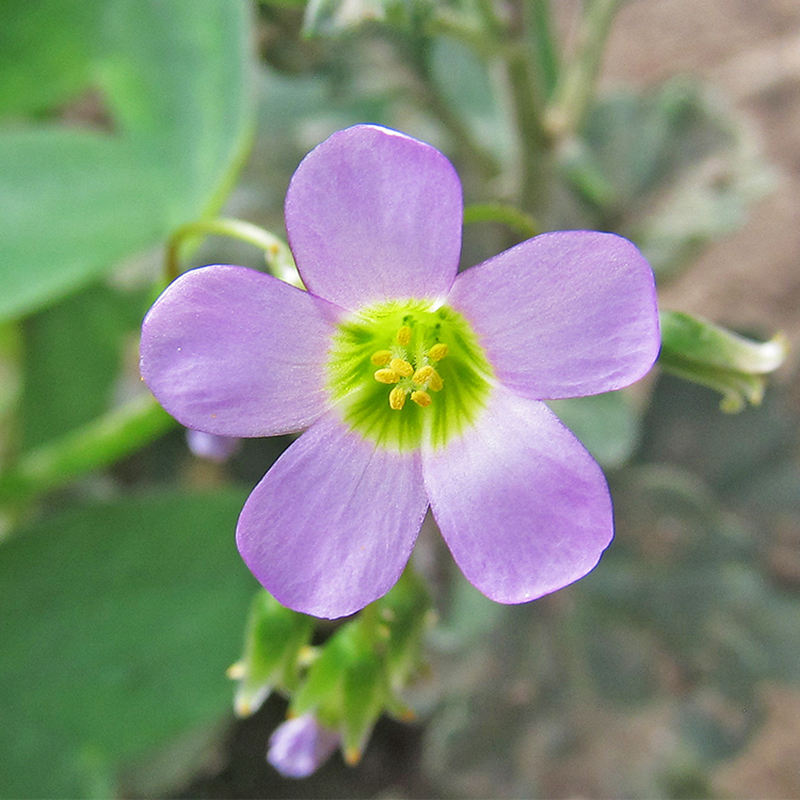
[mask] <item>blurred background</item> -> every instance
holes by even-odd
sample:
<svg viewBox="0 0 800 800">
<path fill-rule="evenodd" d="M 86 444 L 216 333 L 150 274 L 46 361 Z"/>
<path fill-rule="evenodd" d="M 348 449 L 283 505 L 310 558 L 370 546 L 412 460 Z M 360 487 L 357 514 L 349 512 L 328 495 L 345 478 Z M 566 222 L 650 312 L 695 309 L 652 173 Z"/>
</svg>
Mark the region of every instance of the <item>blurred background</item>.
<svg viewBox="0 0 800 800">
<path fill-rule="evenodd" d="M 358 0 L 248 3 L 235 0 L 7 0 L 0 9 L 0 748 L 0 797 L 588 797 L 800 798 L 800 381 L 800 5 L 791 0 L 631 0 L 627 2 Z M 403 695 L 418 717 L 411 724 L 381 717 L 358 766 L 346 767 L 338 753 L 306 781 L 282 779 L 265 761 L 266 742 L 287 711 L 287 699 L 277 691 L 254 716 L 234 722 L 228 667 L 240 656 L 249 604 L 257 586 L 234 551 L 233 532 L 242 501 L 291 439 L 247 440 L 222 464 L 192 455 L 183 432 L 153 405 L 138 375 L 138 327 L 164 283 L 166 246 L 170 240 L 182 270 L 207 262 L 265 267 L 253 244 L 219 236 L 174 238 L 183 225 L 218 216 L 242 218 L 283 237 L 282 204 L 287 182 L 303 154 L 335 130 L 366 120 L 397 127 L 444 150 L 461 174 L 468 204 L 502 203 L 524 212 L 541 230 L 582 227 L 619 231 L 639 244 L 657 271 L 661 309 L 695 314 L 762 342 L 781 332 L 790 345 L 787 360 L 769 380 L 763 400 L 725 414 L 719 392 L 657 369 L 631 391 L 553 407 L 602 463 L 614 495 L 618 533 L 598 568 L 578 584 L 527 606 L 494 605 L 463 581 L 434 530 L 424 530 L 415 558 L 430 587 L 437 619 L 426 635 L 423 664 Z M 507 58 L 487 20 L 515 36 L 519 13 L 537 54 L 554 43 L 561 55 L 540 61 L 550 111 L 565 112 L 569 75 L 588 97 L 566 135 L 550 114 L 552 175 L 535 191 L 525 185 L 524 142 Z M 463 266 L 471 266 L 525 237 L 491 215 L 466 225 Z M 608 21 L 594 71 L 570 70 L 585 48 L 593 14 Z M 314 635 L 321 645 L 334 628 L 323 623 Z"/>
</svg>

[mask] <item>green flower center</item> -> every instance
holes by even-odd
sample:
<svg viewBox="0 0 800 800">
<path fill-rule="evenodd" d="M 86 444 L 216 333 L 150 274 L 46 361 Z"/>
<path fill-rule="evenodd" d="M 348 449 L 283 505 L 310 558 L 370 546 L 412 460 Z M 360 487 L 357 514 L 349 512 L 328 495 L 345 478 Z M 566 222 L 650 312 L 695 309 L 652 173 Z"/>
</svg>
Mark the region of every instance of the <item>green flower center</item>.
<svg viewBox="0 0 800 800">
<path fill-rule="evenodd" d="M 426 440 L 438 448 L 470 426 L 487 402 L 492 378 L 491 367 L 470 324 L 463 316 L 446 305 L 431 311 L 429 302 L 411 300 L 376 304 L 360 310 L 339 325 L 333 338 L 328 365 L 328 386 L 335 401 L 341 404 L 345 422 L 365 437 L 385 447 L 401 451 L 416 449 Z"/>
</svg>

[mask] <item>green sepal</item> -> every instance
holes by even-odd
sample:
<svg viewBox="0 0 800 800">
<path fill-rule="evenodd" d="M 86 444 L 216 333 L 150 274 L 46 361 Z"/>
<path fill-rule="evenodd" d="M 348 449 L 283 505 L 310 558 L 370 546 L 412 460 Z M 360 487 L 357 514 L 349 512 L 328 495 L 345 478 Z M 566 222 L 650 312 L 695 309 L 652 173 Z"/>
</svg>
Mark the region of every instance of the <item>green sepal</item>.
<svg viewBox="0 0 800 800">
<path fill-rule="evenodd" d="M 401 691 L 421 665 L 423 637 L 432 619 L 430 596 L 422 579 L 410 569 L 406 569 L 400 580 L 389 594 L 379 601 L 381 606 L 380 615 L 387 627 L 386 652 L 386 671 L 391 688 L 394 692 Z M 406 717 L 408 712 L 403 705 L 401 715 Z"/>
<path fill-rule="evenodd" d="M 289 714 L 295 717 L 313 713 L 322 725 L 340 731 L 345 760 L 352 765 L 358 761 L 376 721 L 384 711 L 400 719 L 414 718 L 413 711 L 404 703 L 399 694 L 420 666 L 423 635 L 430 621 L 430 599 L 423 581 L 408 568 L 393 589 L 384 597 L 363 609 L 357 617 L 346 622 L 321 646 L 291 701 Z"/>
<path fill-rule="evenodd" d="M 761 402 L 766 384 L 765 376 L 778 368 L 784 361 L 787 351 L 786 341 L 780 334 L 763 343 L 750 340 L 709 322 L 680 312 L 660 312 L 662 343 L 659 364 L 663 369 L 685 379 L 713 388 L 723 394 L 721 409 L 727 412 L 740 411 L 747 402 L 757 404 Z"/>
<path fill-rule="evenodd" d="M 334 728 L 338 727 L 341 716 L 341 687 L 352 649 L 353 622 L 346 623 L 319 648 L 317 656 L 309 668 L 305 678 L 293 696 L 290 707 L 290 716 L 301 716 L 313 711 L 321 723 Z"/>
<path fill-rule="evenodd" d="M 299 674 L 302 651 L 309 643 L 313 630 L 313 618 L 284 607 L 264 590 L 259 590 L 253 600 L 246 628 L 244 654 L 241 660 L 230 668 L 229 676 L 239 681 L 234 700 L 234 708 L 238 717 L 248 716 L 258 710 L 274 688 L 290 691 L 296 688 L 299 682 Z"/>
<path fill-rule="evenodd" d="M 342 739 L 345 759 L 350 765 L 358 762 L 374 725 L 383 710 L 387 695 L 385 674 L 383 661 L 373 649 L 367 647 L 360 650 L 345 672 L 342 688 Z"/>
</svg>

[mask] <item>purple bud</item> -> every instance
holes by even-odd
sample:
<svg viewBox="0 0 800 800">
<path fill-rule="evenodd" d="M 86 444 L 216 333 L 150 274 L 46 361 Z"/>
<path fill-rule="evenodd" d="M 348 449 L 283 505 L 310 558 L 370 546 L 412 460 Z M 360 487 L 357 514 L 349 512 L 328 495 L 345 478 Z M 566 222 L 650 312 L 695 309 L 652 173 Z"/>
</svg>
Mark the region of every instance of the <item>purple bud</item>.
<svg viewBox="0 0 800 800">
<path fill-rule="evenodd" d="M 329 758 L 340 742 L 339 734 L 319 724 L 313 714 L 307 714 L 303 716 L 285 721 L 274 731 L 270 739 L 267 758 L 270 764 L 285 777 L 296 778 L 304 778 L 310 776 Z"/>
<path fill-rule="evenodd" d="M 190 450 L 195 456 L 213 461 L 221 464 L 234 454 L 238 448 L 240 440 L 234 437 L 227 437 L 188 428 L 186 432 L 187 444 Z"/>
</svg>

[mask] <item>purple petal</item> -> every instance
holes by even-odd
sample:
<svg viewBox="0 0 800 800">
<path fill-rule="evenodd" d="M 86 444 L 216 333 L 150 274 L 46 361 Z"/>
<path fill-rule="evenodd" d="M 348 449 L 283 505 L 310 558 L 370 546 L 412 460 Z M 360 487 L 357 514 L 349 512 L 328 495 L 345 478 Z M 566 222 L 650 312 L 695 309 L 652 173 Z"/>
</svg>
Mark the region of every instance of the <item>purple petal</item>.
<svg viewBox="0 0 800 800">
<path fill-rule="evenodd" d="M 305 778 L 314 773 L 330 756 L 339 744 L 340 736 L 334 731 L 320 725 L 311 713 L 303 716 L 285 721 L 275 730 L 270 738 L 267 759 L 283 776 L 293 778 Z"/>
<path fill-rule="evenodd" d="M 255 576 L 278 601 L 292 609 L 321 617 L 334 618 L 354 613 L 387 592 L 398 579 L 408 559 L 427 508 L 418 452 L 398 454 L 377 447 L 346 427 L 334 410 L 317 422 L 281 456 L 248 498 L 237 525 L 237 542 L 240 553 Z"/>
<path fill-rule="evenodd" d="M 217 435 L 240 437 L 267 436 L 303 429 L 324 413 L 329 404 L 324 368 L 332 330 L 343 312 L 331 304 L 262 273 L 240 267 L 210 266 L 185 273 L 167 288 L 144 319 L 141 344 L 141 375 L 164 408 L 185 426 Z"/>
<path fill-rule="evenodd" d="M 470 319 L 501 382 L 519 394 L 536 399 L 553 399 L 597 394 L 627 386 L 647 373 L 658 355 L 660 340 L 653 273 L 645 259 L 631 242 L 615 235 L 584 231 L 548 233 L 525 242 L 458 276 L 447 303 Z"/>
<path fill-rule="evenodd" d="M 596 462 L 544 403 L 520 398 L 500 388 L 491 395 L 489 406 L 473 428 L 440 450 L 423 452 L 423 471 L 433 513 L 453 556 L 468 580 L 491 599 L 505 604 L 530 601 L 579 579 L 594 567 L 614 534 L 611 501 L 603 474 Z"/>
<path fill-rule="evenodd" d="M 371 125 L 360 125 L 336 133 L 313 150 L 302 162 L 292 178 L 286 197 L 285 215 L 289 240 L 305 285 L 314 293 L 353 311 L 363 304 L 395 298 L 440 299 L 447 293 L 455 276 L 459 262 L 463 208 L 460 181 L 451 163 L 435 148 L 395 131 Z"/>
</svg>

